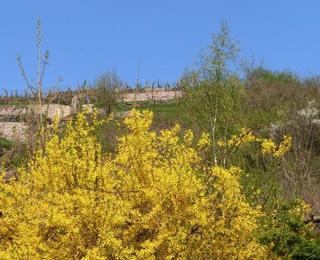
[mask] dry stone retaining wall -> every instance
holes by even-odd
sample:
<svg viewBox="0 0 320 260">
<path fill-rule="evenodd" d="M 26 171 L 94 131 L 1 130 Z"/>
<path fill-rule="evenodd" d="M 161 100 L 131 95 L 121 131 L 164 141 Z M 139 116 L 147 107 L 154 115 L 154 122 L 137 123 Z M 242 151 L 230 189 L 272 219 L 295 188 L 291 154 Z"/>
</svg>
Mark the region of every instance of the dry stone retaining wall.
<svg viewBox="0 0 320 260">
<path fill-rule="evenodd" d="M 48 118 L 53 119 L 56 115 L 60 118 L 62 118 L 66 117 L 70 115 L 74 112 L 72 107 L 67 105 L 53 104 L 45 104 L 47 105 L 42 105 L 40 110 L 42 114 L 47 115 Z M 38 113 L 39 109 L 37 106 L 32 105 L 32 106 L 21 107 L 11 106 L 6 106 L 0 107 L 0 116 L 18 116 L 27 114 L 32 112 Z"/>
<path fill-rule="evenodd" d="M 155 91 L 150 91 L 134 93 L 127 93 L 122 95 L 121 99 L 117 100 L 120 101 L 124 102 L 143 101 L 153 101 L 151 100 L 160 101 L 166 101 L 176 99 L 182 97 L 182 91 L 176 91 L 170 90 L 166 91 L 160 90 L 153 90 Z"/>
<path fill-rule="evenodd" d="M 6 138 L 6 139 L 14 141 L 24 142 L 26 137 L 26 132 L 28 128 L 27 124 L 26 124 L 22 122 L 0 122 L 0 137 Z"/>
<path fill-rule="evenodd" d="M 166 101 L 176 99 L 182 97 L 182 91 L 169 90 L 157 89 L 148 89 L 143 92 L 133 93 L 129 93 L 123 94 L 121 98 L 117 101 L 122 102 L 145 101 Z M 23 142 L 26 138 L 26 132 L 28 127 L 26 123 L 22 122 L 0 122 L 0 136 L 10 140 L 19 141 Z M 45 115 L 52 120 L 57 116 L 61 119 L 69 116 L 77 111 L 77 107 L 73 106 L 56 104 L 43 104 L 40 109 L 41 113 Z M 24 106 L 26 107 L 14 106 L 0 106 L 0 118 L 3 117 L 13 116 L 14 117 L 22 116 L 33 112 L 38 114 L 39 108 L 35 105 Z M 87 104 L 86 107 L 89 111 L 92 110 L 92 104 Z M 123 115 L 121 113 L 120 117 L 125 115 L 126 111 Z"/>
<path fill-rule="evenodd" d="M 23 142 L 26 140 L 26 132 L 28 128 L 27 124 L 24 122 L 0 122 L 0 136 L 9 140 Z M 60 120 L 61 119 L 70 115 L 74 112 L 72 107 L 67 105 L 54 104 L 45 105 L 41 106 L 41 113 L 45 115 L 52 120 L 57 116 Z M 0 117 L 13 116 L 20 116 L 28 114 L 33 112 L 38 113 L 39 108 L 35 106 L 18 107 L 14 106 L 4 106 L 0 108 Z"/>
</svg>

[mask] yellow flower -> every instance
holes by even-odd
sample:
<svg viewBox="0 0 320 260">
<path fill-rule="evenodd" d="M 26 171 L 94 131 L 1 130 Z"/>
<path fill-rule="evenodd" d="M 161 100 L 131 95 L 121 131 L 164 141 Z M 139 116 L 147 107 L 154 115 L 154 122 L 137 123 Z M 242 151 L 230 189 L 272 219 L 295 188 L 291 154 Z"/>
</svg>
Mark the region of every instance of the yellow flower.
<svg viewBox="0 0 320 260">
<path fill-rule="evenodd" d="M 203 149 L 204 148 L 208 148 L 210 146 L 211 142 L 210 135 L 207 133 L 202 133 L 200 138 L 198 142 L 198 147 Z"/>
<path fill-rule="evenodd" d="M 0 259 L 143 259 L 173 259 L 261 259 L 266 257 L 267 249 L 257 242 L 255 235 L 259 227 L 260 210 L 249 205 L 242 193 L 239 178 L 241 170 L 234 167 L 227 169 L 218 166 L 202 172 L 207 166 L 202 160 L 197 150 L 191 147 L 193 132 L 187 131 L 181 139 L 180 126 L 157 133 L 150 130 L 153 112 L 133 110 L 129 117 L 124 120 L 128 130 L 127 134 L 119 138 L 117 152 L 113 155 L 104 154 L 96 136 L 96 128 L 101 124 L 95 118 L 93 124 L 89 124 L 84 114 L 80 113 L 74 122 L 69 122 L 63 135 L 54 132 L 45 145 L 44 150 L 37 151 L 26 167 L 19 170 L 19 180 L 8 183 L 0 182 L 0 255 Z M 198 143 L 198 147 L 204 148 L 210 144 L 209 134 L 203 134 Z M 213 178 L 208 181 L 208 176 Z"/>
<path fill-rule="evenodd" d="M 261 144 L 262 153 L 265 154 L 274 154 L 276 150 L 277 147 L 275 143 L 270 139 L 262 139 Z"/>
</svg>

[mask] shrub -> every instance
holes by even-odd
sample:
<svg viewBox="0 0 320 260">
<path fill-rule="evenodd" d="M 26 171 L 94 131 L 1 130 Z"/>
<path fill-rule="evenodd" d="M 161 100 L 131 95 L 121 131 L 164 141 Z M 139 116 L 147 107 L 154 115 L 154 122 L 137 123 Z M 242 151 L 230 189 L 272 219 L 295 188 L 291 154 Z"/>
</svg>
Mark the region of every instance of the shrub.
<svg viewBox="0 0 320 260">
<path fill-rule="evenodd" d="M 134 110 L 125 122 L 129 132 L 120 138 L 116 154 L 112 156 L 101 152 L 101 147 L 95 134 L 97 127 L 100 123 L 95 120 L 90 125 L 83 114 L 79 114 L 75 122 L 69 122 L 62 138 L 56 130 L 43 149 L 38 151 L 28 165 L 20 169 L 18 180 L 0 184 L 0 259 L 68 259 L 72 258 L 97 259 L 138 259 L 145 258 L 170 259 L 174 258 L 195 259 L 265 258 L 269 248 L 258 243 L 256 236 L 259 229 L 259 219 L 262 213 L 248 204 L 241 191 L 241 187 L 239 183 L 240 169 L 233 167 L 226 169 L 219 166 L 209 167 L 203 161 L 200 154 L 208 148 L 209 140 L 205 134 L 194 147 L 193 133 L 189 131 L 182 134 L 178 125 L 169 130 L 164 130 L 159 134 L 149 130 L 152 120 L 152 113 L 147 111 L 139 112 Z"/>
<path fill-rule="evenodd" d="M 301 217 L 306 215 L 304 214 L 310 210 L 302 203 L 297 203 L 297 202 L 292 205 L 285 203 L 280 206 L 278 210 L 270 214 L 265 220 L 272 222 L 272 225 L 268 224 L 269 228 L 266 231 L 261 233 L 260 240 L 262 244 L 271 244 L 273 245 L 272 249 L 277 256 L 284 257 L 288 257 L 291 259 L 319 259 L 320 251 L 320 240 L 315 233 L 313 229 L 310 229 L 310 224 L 306 224 Z"/>
</svg>

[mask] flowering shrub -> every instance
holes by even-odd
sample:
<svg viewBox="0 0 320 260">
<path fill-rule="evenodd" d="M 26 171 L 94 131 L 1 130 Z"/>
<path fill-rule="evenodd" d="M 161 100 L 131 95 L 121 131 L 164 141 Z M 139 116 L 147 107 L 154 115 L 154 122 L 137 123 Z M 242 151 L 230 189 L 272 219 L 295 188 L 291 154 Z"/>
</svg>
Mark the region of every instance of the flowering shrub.
<svg viewBox="0 0 320 260">
<path fill-rule="evenodd" d="M 241 145 L 244 145 L 250 143 L 255 143 L 253 142 L 260 144 L 262 154 L 269 154 L 276 158 L 282 157 L 286 152 L 288 152 L 292 145 L 292 137 L 288 135 L 283 136 L 283 141 L 278 145 L 271 139 L 266 139 L 257 137 L 253 135 L 251 130 L 249 129 L 245 128 L 241 129 L 241 133 L 238 135 L 232 135 L 231 138 L 226 141 L 220 140 L 216 143 L 220 147 L 235 148 Z"/>
<path fill-rule="evenodd" d="M 268 248 L 257 242 L 256 235 L 259 228 L 258 221 L 262 213 L 248 204 L 242 194 L 239 182 L 240 169 L 234 167 L 227 169 L 217 166 L 210 168 L 202 160 L 200 154 L 210 143 L 208 135 L 204 133 L 195 147 L 192 133 L 188 130 L 183 136 L 178 125 L 169 130 L 164 130 L 158 134 L 150 130 L 152 119 L 152 113 L 147 111 L 139 112 L 134 110 L 124 122 L 129 132 L 120 138 L 116 155 L 103 154 L 95 133 L 99 122 L 95 121 L 90 125 L 83 114 L 79 114 L 74 122 L 69 122 L 62 138 L 56 130 L 43 149 L 38 151 L 26 167 L 19 169 L 19 179 L 8 183 L 0 182 L 0 259 L 141 259 L 233 259 L 264 258 L 268 252 Z"/>
</svg>

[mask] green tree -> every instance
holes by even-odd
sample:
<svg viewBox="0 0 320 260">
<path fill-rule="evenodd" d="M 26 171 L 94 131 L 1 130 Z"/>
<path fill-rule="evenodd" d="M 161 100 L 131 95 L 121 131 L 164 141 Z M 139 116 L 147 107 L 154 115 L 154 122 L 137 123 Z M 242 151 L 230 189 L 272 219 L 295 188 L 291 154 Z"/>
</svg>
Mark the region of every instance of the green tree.
<svg viewBox="0 0 320 260">
<path fill-rule="evenodd" d="M 184 87 L 186 94 L 186 98 L 185 102 L 188 116 L 190 120 L 194 122 L 201 132 L 204 130 L 210 133 L 212 140 L 211 159 L 215 165 L 218 163 L 219 157 L 217 153 L 216 145 L 218 139 L 223 138 L 226 140 L 229 135 L 237 129 L 240 117 L 238 112 L 244 109 L 243 103 L 244 91 L 243 87 L 239 78 L 235 73 L 232 73 L 232 69 L 236 64 L 239 51 L 239 47 L 231 37 L 228 26 L 222 22 L 219 32 L 212 35 L 212 42 L 208 49 L 202 56 L 200 62 L 200 66 L 196 72 L 192 72 L 185 75 L 181 82 Z M 191 79 L 198 79 L 190 81 L 194 84 L 188 84 Z M 225 156 L 221 156 L 222 160 L 225 160 Z"/>
</svg>

